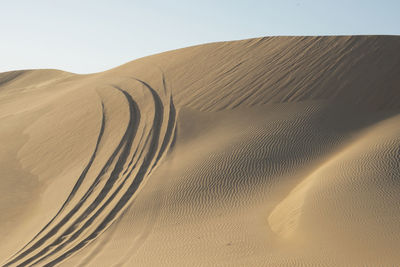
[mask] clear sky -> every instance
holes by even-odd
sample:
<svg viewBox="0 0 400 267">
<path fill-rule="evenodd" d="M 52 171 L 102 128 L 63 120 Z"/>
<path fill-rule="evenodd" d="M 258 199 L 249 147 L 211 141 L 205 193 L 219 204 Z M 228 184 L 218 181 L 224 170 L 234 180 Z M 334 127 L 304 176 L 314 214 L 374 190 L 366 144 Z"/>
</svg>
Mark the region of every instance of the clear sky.
<svg viewBox="0 0 400 267">
<path fill-rule="evenodd" d="M 159 0 L 77 0 L 1 0 L 0 5 L 0 72 L 19 69 L 44 68 L 54 68 L 79 73 L 86 73 L 102 71 L 119 65 L 137 58 L 160 52 L 202 43 L 275 35 L 307 35 L 400 34 L 400 0 L 266 0 L 262 1 L 250 0 L 199 0 L 195 1 Z"/>
</svg>

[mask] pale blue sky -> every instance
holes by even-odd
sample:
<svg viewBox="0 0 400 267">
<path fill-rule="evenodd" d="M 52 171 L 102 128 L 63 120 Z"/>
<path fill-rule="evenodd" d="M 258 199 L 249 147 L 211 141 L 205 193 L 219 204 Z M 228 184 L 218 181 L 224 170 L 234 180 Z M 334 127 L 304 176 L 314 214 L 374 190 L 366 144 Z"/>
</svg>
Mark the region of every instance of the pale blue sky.
<svg viewBox="0 0 400 267">
<path fill-rule="evenodd" d="M 202 43 L 227 40 L 233 40 L 272 35 L 322 35 L 383 34 L 400 35 L 400 0 L 271 0 L 259 1 L 253 0 L 241 1 L 237 0 L 167 1 L 145 0 L 141 1 L 115 0 L 68 0 L 63 1 L 51 0 L 1 0 L 0 5 L 0 72 L 18 69 L 45 68 L 53 68 L 80 73 L 96 72 L 114 67 L 137 58 L 160 52 Z"/>
</svg>

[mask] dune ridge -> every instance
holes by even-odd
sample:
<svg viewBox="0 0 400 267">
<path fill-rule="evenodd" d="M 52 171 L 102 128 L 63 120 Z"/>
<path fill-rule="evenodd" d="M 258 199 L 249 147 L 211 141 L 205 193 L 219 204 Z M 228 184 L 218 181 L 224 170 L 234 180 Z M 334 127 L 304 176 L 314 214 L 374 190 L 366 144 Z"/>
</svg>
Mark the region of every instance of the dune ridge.
<svg viewBox="0 0 400 267">
<path fill-rule="evenodd" d="M 1 208 L 0 232 L 4 241 L 0 246 L 1 266 L 67 266 L 242 265 L 283 266 L 303 265 L 334 266 L 397 265 L 400 259 L 396 249 L 400 243 L 399 219 L 400 137 L 400 38 L 396 36 L 330 36 L 326 37 L 271 37 L 207 44 L 167 52 L 133 61 L 105 72 L 81 75 L 54 70 L 29 70 L 0 73 L 0 146 Z"/>
</svg>

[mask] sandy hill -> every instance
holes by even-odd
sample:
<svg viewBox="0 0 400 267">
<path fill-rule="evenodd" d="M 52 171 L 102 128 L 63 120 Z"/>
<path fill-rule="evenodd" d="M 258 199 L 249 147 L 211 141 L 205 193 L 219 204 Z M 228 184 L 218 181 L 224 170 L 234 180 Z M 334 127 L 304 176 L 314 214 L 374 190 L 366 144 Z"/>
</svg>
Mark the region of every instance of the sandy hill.
<svg viewBox="0 0 400 267">
<path fill-rule="evenodd" d="M 0 73 L 0 261 L 3 266 L 232 266 L 367 266 L 395 266 L 400 264 L 400 95 L 400 36 L 342 36 L 338 37 L 274 37 L 208 44 L 168 52 L 136 60 L 105 72 L 81 75 L 54 70 L 31 70 Z"/>
</svg>

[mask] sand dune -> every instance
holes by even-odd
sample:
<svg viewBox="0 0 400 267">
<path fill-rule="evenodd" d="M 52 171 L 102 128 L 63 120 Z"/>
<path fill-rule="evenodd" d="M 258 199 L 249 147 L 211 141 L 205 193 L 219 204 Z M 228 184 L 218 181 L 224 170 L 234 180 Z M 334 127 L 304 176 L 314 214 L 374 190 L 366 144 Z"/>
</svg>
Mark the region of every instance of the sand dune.
<svg viewBox="0 0 400 267">
<path fill-rule="evenodd" d="M 338 37 L 274 37 L 208 44 L 168 52 L 136 60 L 105 72 L 81 75 L 54 70 L 29 70 L 0 73 L 0 235 L 0 261 L 3 266 L 188 266 L 238 265 L 243 266 L 395 266 L 400 264 L 400 229 L 400 53 L 400 38 L 396 36 L 342 36 Z"/>
</svg>

